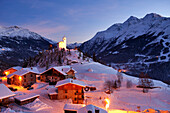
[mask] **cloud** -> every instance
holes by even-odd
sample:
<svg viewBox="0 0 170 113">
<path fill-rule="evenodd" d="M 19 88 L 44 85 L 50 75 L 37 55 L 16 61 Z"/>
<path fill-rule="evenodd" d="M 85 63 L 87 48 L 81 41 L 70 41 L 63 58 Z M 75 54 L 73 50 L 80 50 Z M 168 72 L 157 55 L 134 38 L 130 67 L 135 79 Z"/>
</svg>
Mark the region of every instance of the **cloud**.
<svg viewBox="0 0 170 113">
<path fill-rule="evenodd" d="M 39 34 L 44 37 L 52 39 L 54 39 L 54 37 L 55 35 L 63 33 L 64 36 L 65 33 L 64 32 L 68 31 L 70 28 L 69 26 L 59 24 L 51 22 L 52 21 L 40 21 L 40 22 L 32 24 L 25 24 L 21 26 L 23 27 L 30 30 L 31 31 L 35 32 Z"/>
</svg>

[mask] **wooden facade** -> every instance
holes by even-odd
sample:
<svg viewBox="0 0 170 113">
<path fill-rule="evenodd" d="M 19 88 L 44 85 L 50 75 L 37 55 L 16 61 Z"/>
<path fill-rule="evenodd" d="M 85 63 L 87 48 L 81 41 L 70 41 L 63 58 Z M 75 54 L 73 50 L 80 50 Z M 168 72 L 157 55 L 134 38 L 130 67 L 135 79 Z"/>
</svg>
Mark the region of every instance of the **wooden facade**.
<svg viewBox="0 0 170 113">
<path fill-rule="evenodd" d="M 7 97 L 7 98 L 0 99 L 0 106 L 7 105 L 14 102 L 14 101 L 11 97 Z"/>
<path fill-rule="evenodd" d="M 58 71 L 52 68 L 51 69 L 45 72 L 40 75 L 40 80 L 44 82 L 56 82 L 60 80 L 62 80 L 66 78 L 66 75 L 64 75 Z"/>
<path fill-rule="evenodd" d="M 20 86 L 27 87 L 34 84 L 35 82 L 36 84 L 36 73 L 30 72 L 28 73 L 27 73 L 21 76 L 17 75 L 13 75 L 13 76 L 7 79 L 7 83 L 10 84 L 12 84 Z"/>
<path fill-rule="evenodd" d="M 84 87 L 74 84 L 69 83 L 58 87 L 58 99 L 67 99 L 71 98 L 73 103 L 76 104 L 83 104 L 84 102 L 84 93 L 83 89 Z"/>
<path fill-rule="evenodd" d="M 64 109 L 64 113 L 77 113 L 77 111 L 65 110 Z"/>
<path fill-rule="evenodd" d="M 17 105 L 22 105 L 27 104 L 32 102 L 36 99 L 40 97 L 39 96 L 35 96 L 37 97 L 30 98 L 23 101 L 19 100 L 20 99 L 15 98 L 15 103 L 19 104 Z"/>
<path fill-rule="evenodd" d="M 57 100 L 58 98 L 58 94 L 48 94 L 49 98 L 52 100 Z"/>
<path fill-rule="evenodd" d="M 71 69 L 67 72 L 67 78 L 71 78 L 75 79 L 75 71 Z"/>
</svg>

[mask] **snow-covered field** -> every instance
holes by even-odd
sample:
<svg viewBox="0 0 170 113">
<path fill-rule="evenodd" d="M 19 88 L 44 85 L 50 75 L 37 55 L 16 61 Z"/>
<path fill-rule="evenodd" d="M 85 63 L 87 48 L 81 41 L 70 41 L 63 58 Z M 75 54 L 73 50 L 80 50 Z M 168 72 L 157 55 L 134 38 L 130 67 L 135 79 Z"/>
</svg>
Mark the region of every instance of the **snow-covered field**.
<svg viewBox="0 0 170 113">
<path fill-rule="evenodd" d="M 137 110 L 137 106 L 140 106 L 140 110 L 143 111 L 150 108 L 158 110 L 166 110 L 170 111 L 170 87 L 169 87 L 165 84 L 159 81 L 155 80 L 153 80 L 155 86 L 158 86 L 162 88 L 160 88 L 150 89 L 148 93 L 143 93 L 141 88 L 135 88 L 138 83 L 138 78 L 129 76 L 124 74 L 123 75 L 123 80 L 122 87 L 116 90 L 111 94 L 108 94 L 104 93 L 104 82 L 107 80 L 113 80 L 117 79 L 117 71 L 110 67 L 108 67 L 93 61 L 88 62 L 77 59 L 77 54 L 73 50 L 72 52 L 72 56 L 68 57 L 71 59 L 80 61 L 78 62 L 80 63 L 73 64 L 72 67 L 77 71 L 76 76 L 77 79 L 83 81 L 87 84 L 93 84 L 97 89 L 98 90 L 85 92 L 85 99 L 87 103 L 88 104 L 92 104 L 100 107 L 105 109 L 104 102 L 105 97 L 106 98 L 110 98 L 110 102 L 109 113 L 113 113 L 130 111 L 135 111 Z M 47 83 L 39 82 L 33 85 L 34 89 L 32 90 L 28 90 L 21 88 L 19 88 L 17 92 L 21 95 L 24 93 L 35 93 L 40 95 L 39 99 L 37 99 L 33 102 L 26 105 L 21 106 L 14 104 L 10 105 L 10 108 L 18 112 L 23 112 L 46 113 L 46 112 L 53 113 L 64 113 L 64 112 L 63 108 L 66 103 L 70 103 L 70 100 L 50 100 L 47 93 L 48 89 L 53 86 L 49 86 Z M 126 88 L 126 84 L 127 80 L 131 80 L 133 84 L 131 88 Z M 10 111 L 8 108 L 6 111 Z"/>
</svg>

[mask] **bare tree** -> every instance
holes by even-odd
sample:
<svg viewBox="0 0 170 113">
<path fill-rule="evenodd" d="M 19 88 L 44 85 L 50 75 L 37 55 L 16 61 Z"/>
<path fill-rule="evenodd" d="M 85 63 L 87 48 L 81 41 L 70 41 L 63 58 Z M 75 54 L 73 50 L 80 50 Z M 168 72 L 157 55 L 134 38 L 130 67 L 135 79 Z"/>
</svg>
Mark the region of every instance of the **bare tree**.
<svg viewBox="0 0 170 113">
<path fill-rule="evenodd" d="M 127 88 L 131 88 L 132 86 L 132 81 L 131 80 L 127 80 L 126 85 Z"/>
<path fill-rule="evenodd" d="M 117 83 L 118 87 L 121 87 L 121 82 L 122 84 L 123 78 L 122 73 L 118 71 L 117 74 L 117 80 L 118 78 Z"/>
<path fill-rule="evenodd" d="M 106 82 L 105 80 L 104 87 L 104 88 L 107 92 L 112 93 L 113 93 L 113 80 L 107 80 Z"/>
<path fill-rule="evenodd" d="M 154 86 L 154 84 L 152 80 L 148 78 L 150 77 L 146 74 L 145 74 L 142 72 L 139 76 L 139 83 L 138 81 L 139 85 L 138 83 L 139 86 L 137 86 L 143 88 L 143 93 L 147 93 L 152 86 Z"/>
</svg>

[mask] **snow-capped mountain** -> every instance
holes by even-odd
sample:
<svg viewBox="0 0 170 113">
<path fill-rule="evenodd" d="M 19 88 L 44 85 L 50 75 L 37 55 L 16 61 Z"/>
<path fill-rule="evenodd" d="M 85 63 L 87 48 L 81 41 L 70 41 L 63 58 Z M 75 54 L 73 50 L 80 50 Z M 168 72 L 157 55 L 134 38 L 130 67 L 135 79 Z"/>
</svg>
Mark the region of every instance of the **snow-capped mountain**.
<svg viewBox="0 0 170 113">
<path fill-rule="evenodd" d="M 67 44 L 67 48 L 70 49 L 74 49 L 75 47 L 79 48 L 80 47 L 82 43 L 80 43 L 74 42 L 76 43 Z"/>
<path fill-rule="evenodd" d="M 26 59 L 30 57 L 34 57 L 38 52 L 44 49 L 48 49 L 48 48 L 50 44 L 54 44 L 55 42 L 52 41 L 46 38 L 45 38 L 34 32 L 32 32 L 27 29 L 22 28 L 17 26 L 13 26 L 11 27 L 0 27 L 0 61 L 6 62 L 7 64 L 14 65 L 20 65 L 23 63 L 24 59 Z"/>
<path fill-rule="evenodd" d="M 106 63 L 107 64 L 111 64 L 113 67 L 118 68 L 123 68 L 129 71 L 126 72 L 128 73 L 137 76 L 140 72 L 144 72 L 148 73 L 148 75 L 155 79 L 159 79 L 168 82 L 170 82 L 170 30 L 170 18 L 166 17 L 163 17 L 157 14 L 153 13 L 151 13 L 140 19 L 132 16 L 129 18 L 123 23 L 115 24 L 108 28 L 107 30 L 99 32 L 91 39 L 88 41 L 83 43 L 80 47 L 81 50 L 92 56 L 94 52 L 96 55 L 98 60 Z"/>
</svg>

